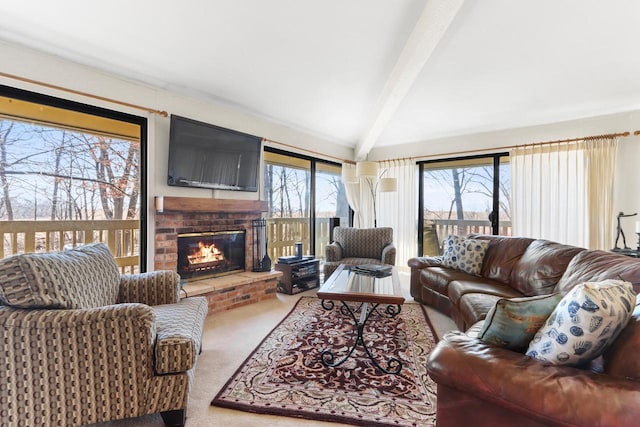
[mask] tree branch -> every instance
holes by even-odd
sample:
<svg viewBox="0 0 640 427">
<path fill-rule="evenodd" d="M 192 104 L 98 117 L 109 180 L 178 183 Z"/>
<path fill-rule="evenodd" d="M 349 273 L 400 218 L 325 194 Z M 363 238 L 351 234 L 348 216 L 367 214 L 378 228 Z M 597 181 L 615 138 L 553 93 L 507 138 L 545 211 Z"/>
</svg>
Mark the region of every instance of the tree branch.
<svg viewBox="0 0 640 427">
<path fill-rule="evenodd" d="M 118 186 L 111 183 L 96 179 L 84 177 L 79 177 L 46 172 L 36 171 L 3 171 L 0 175 L 30 175 L 47 176 L 57 178 L 92 182 L 110 187 L 116 191 L 126 196 L 128 194 L 118 187 Z"/>
</svg>

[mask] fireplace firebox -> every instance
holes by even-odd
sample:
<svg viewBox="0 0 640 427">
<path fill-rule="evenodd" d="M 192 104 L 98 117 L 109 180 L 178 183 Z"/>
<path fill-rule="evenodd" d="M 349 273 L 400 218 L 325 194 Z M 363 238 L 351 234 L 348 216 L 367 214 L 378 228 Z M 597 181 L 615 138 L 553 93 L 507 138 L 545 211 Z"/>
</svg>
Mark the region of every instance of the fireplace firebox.
<svg viewBox="0 0 640 427">
<path fill-rule="evenodd" d="M 245 270 L 245 231 L 224 231 L 178 234 L 178 272 L 183 279 L 192 279 L 224 275 Z"/>
</svg>

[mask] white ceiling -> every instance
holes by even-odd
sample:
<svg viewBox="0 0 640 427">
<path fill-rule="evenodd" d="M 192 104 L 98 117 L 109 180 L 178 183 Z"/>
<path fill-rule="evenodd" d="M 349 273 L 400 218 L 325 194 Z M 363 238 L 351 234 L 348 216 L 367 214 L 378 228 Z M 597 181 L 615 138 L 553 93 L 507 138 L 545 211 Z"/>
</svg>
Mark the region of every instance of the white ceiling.
<svg viewBox="0 0 640 427">
<path fill-rule="evenodd" d="M 42 50 L 77 62 L 174 91 L 227 103 L 256 115 L 354 147 L 361 157 L 373 147 L 421 141 L 441 137 L 533 125 L 640 109 L 640 24 L 640 0 L 541 0 L 533 1 L 493 0 L 205 0 L 115 0 L 96 2 L 81 0 L 22 0 L 0 2 L 0 39 Z"/>
</svg>

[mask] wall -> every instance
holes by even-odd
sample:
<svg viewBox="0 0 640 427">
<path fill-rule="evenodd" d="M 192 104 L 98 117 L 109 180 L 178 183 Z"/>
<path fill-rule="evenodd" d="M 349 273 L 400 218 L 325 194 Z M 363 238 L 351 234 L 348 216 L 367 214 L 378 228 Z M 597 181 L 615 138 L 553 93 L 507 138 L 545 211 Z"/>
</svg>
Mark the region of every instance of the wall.
<svg viewBox="0 0 640 427">
<path fill-rule="evenodd" d="M 50 55 L 0 41 L 1 72 L 73 90 L 150 108 L 160 110 L 256 135 L 296 147 L 303 153 L 307 150 L 312 151 L 319 157 L 325 155 L 329 160 L 353 158 L 353 149 L 329 140 L 248 113 L 214 100 L 200 99 L 170 92 L 145 83 L 129 80 L 112 75 Z M 170 187 L 166 185 L 167 173 L 169 126 L 169 118 L 112 103 L 20 81 L 0 76 L 0 84 L 19 88 L 140 116 L 147 117 L 149 122 L 148 145 L 148 167 L 150 171 L 148 190 L 147 228 L 149 255 L 146 268 L 153 269 L 154 226 L 155 218 L 153 198 L 157 195 L 208 198 L 258 199 L 261 192 L 243 192 Z M 298 151 L 289 146 L 288 151 Z"/>
<path fill-rule="evenodd" d="M 635 222 L 640 220 L 640 179 L 637 172 L 640 161 L 640 136 L 634 136 L 633 132 L 640 128 L 640 111 L 629 112 L 543 125 L 430 140 L 390 147 L 381 147 L 373 150 L 368 158 L 375 160 L 409 157 L 423 159 L 463 156 L 465 152 L 474 151 L 474 154 L 502 151 L 509 151 L 507 147 L 530 143 L 629 131 L 631 136 L 619 138 L 617 168 L 614 186 L 614 212 L 623 212 L 627 214 L 638 212 L 638 217 L 623 218 L 621 223 L 627 239 L 627 245 L 635 248 L 638 244 L 638 237 L 635 233 Z M 615 224 L 612 224 L 612 233 L 615 238 Z"/>
<path fill-rule="evenodd" d="M 314 135 L 252 115 L 214 100 L 199 99 L 169 92 L 147 84 L 117 77 L 49 55 L 0 41 L 0 57 L 2 61 L 2 72 L 117 100 L 161 110 L 253 134 L 307 150 L 326 154 L 329 161 L 336 158 L 353 159 L 352 149 Z M 399 146 L 375 148 L 369 156 L 371 160 L 429 156 L 442 157 L 444 153 L 484 150 L 491 151 L 491 147 L 496 147 L 630 130 L 640 129 L 640 111 L 588 119 L 486 133 L 423 141 Z M 169 119 L 135 109 L 18 81 L 0 76 L 0 84 L 11 86 L 147 117 L 149 121 L 149 148 L 148 161 L 150 172 L 148 199 L 148 224 L 149 248 L 153 247 L 155 214 L 152 209 L 154 195 L 214 198 L 258 198 L 258 193 L 233 192 L 167 187 L 166 182 L 169 127 Z M 615 210 L 627 213 L 640 212 L 640 183 L 637 177 L 637 166 L 640 161 L 640 137 L 620 138 L 618 169 L 615 187 Z M 635 218 L 627 218 L 622 221 L 629 245 L 637 241 L 634 231 Z M 149 256 L 148 268 L 153 268 L 153 259 Z"/>
</svg>

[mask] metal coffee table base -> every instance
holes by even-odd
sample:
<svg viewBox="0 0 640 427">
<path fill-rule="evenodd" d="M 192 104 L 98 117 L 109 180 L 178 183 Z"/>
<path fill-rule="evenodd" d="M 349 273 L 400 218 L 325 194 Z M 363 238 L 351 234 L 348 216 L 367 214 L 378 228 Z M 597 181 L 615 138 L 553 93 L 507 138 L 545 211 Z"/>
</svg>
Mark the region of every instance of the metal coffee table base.
<svg viewBox="0 0 640 427">
<path fill-rule="evenodd" d="M 389 357 L 386 363 L 387 369 L 380 366 L 367 346 L 363 338 L 364 327 L 371 314 L 375 312 L 377 315 L 383 316 L 376 308 L 381 304 L 372 304 L 371 309 L 368 310 L 369 303 L 365 302 L 360 304 L 354 311 L 345 301 L 341 301 L 342 305 L 340 310 L 343 314 L 351 316 L 357 328 L 357 336 L 353 345 L 346 356 L 336 362 L 336 357 L 331 350 L 326 349 L 321 352 L 321 359 L 324 366 L 331 367 L 338 367 L 351 357 L 355 349 L 358 345 L 362 346 L 376 368 L 387 374 L 399 374 L 402 368 L 402 364 L 400 360 L 394 357 Z M 391 318 L 396 316 L 401 312 L 401 305 L 387 305 L 385 311 L 386 317 Z M 330 300 L 322 300 L 321 304 L 324 309 L 328 311 L 334 309 L 335 305 L 334 301 Z M 359 319 L 355 316 L 358 311 L 360 311 Z"/>
</svg>

